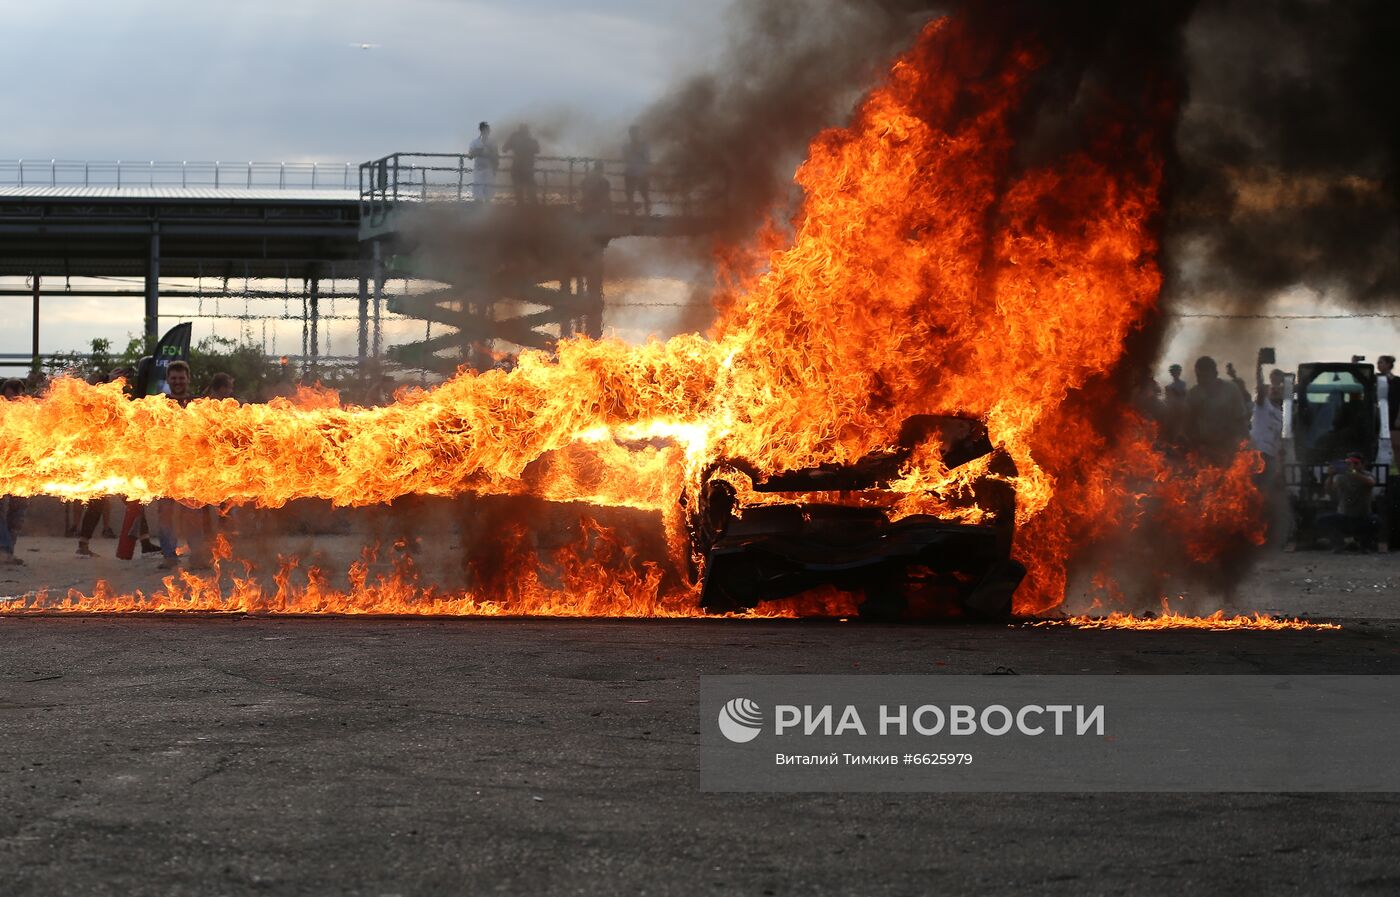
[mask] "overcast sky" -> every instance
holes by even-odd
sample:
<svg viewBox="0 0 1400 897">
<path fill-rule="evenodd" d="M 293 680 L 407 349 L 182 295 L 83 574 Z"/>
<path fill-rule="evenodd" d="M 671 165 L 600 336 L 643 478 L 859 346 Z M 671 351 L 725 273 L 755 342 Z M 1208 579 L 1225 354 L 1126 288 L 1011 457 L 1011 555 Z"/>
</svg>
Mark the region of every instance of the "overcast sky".
<svg viewBox="0 0 1400 897">
<path fill-rule="evenodd" d="M 358 162 L 396 151 L 446 151 L 468 142 L 479 119 L 503 120 L 520 115 L 552 119 L 565 108 L 576 131 L 589 132 L 593 123 L 622 124 L 661 93 L 674 77 L 697 64 L 722 27 L 723 0 L 236 0 L 0 0 L 0 19 L 7 37 L 0 63 L 6 87 L 0 94 L 0 158 L 289 160 L 308 159 Z"/>
</svg>

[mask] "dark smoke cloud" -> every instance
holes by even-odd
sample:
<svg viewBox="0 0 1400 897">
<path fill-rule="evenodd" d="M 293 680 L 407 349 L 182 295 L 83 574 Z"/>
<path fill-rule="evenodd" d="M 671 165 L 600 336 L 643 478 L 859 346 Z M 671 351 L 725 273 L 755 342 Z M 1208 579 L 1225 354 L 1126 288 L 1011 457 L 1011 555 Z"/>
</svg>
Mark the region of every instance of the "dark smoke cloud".
<svg viewBox="0 0 1400 897">
<path fill-rule="evenodd" d="M 641 118 L 660 158 L 690 186 L 723 186 L 729 201 L 722 240 L 743 236 L 777 204 L 792 198 L 791 176 L 815 132 L 843 121 L 860 92 L 878 80 L 892 56 L 909 44 L 923 22 L 945 12 L 960 12 L 979 22 L 981 33 L 1010 39 L 1035 34 L 1050 58 L 1028 103 L 1019 153 L 1028 165 L 1074 148 L 1082 137 L 1080 125 L 1152 78 L 1172 81 L 1182 103 L 1165 230 L 1170 299 L 1207 296 L 1219 305 L 1252 306 L 1291 285 L 1304 284 L 1369 304 L 1395 297 L 1400 286 L 1400 186 L 1396 170 L 1400 132 L 1400 5 L 1392 0 L 1203 0 L 1199 2 L 968 0 L 934 3 L 918 0 L 749 0 L 732 7 L 731 39 L 714 70 L 688 79 Z M 1122 104 L 1118 114 L 1132 127 L 1131 104 Z"/>
<path fill-rule="evenodd" d="M 1397 225 L 1397 151 L 1400 145 L 1400 64 L 1400 5 L 1390 0 L 1359 0 L 1331 3 L 1314 0 L 1211 0 L 1202 4 L 1186 29 L 1190 95 L 1178 128 L 1179 166 L 1168 232 L 1171 259 L 1179 266 L 1179 297 L 1203 296 L 1220 305 L 1248 311 L 1280 290 L 1298 284 L 1330 292 L 1359 305 L 1395 300 L 1400 282 L 1400 229 Z"/>
<path fill-rule="evenodd" d="M 842 123 L 863 90 L 874 84 L 893 56 L 912 42 L 922 24 L 937 14 L 939 5 L 915 0 L 752 0 L 731 7 L 731 43 L 719 53 L 718 67 L 685 80 L 649 109 L 638 121 L 652 143 L 658 165 L 686 189 L 721 192 L 727 200 L 719 240 L 728 241 L 748 234 L 776 204 L 792 199 L 792 176 L 813 136 L 823 128 Z"/>
</svg>

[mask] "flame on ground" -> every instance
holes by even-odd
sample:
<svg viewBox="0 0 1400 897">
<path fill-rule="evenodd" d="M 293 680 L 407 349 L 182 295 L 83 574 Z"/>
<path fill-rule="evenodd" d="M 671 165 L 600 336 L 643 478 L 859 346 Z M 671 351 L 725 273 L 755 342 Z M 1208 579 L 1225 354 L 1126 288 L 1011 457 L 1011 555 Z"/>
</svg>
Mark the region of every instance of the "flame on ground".
<svg viewBox="0 0 1400 897">
<path fill-rule="evenodd" d="M 1079 629 L 1159 630 L 1195 629 L 1214 631 L 1241 630 L 1341 630 L 1341 625 L 1333 623 L 1308 621 L 1296 618 L 1280 618 L 1258 613 L 1229 616 L 1222 610 L 1207 616 L 1191 616 L 1168 612 L 1154 616 L 1144 616 L 1115 612 L 1103 617 L 1082 615 L 1059 619 L 1037 621 L 1026 625 L 1033 627 L 1069 627 Z"/>
<path fill-rule="evenodd" d="M 0 601 L 0 615 L 143 613 L 203 613 L 207 614 L 397 616 L 514 616 L 687 618 L 706 616 L 684 592 L 662 589 L 663 573 L 655 563 L 642 561 L 608 529 L 585 522 L 581 541 L 556 551 L 549 568 L 556 573 L 551 582 L 540 574 L 541 565 L 531 565 L 505 589 L 493 589 L 488 596 L 425 585 L 411 554 L 397 554 L 381 564 L 377 549 L 367 548 L 348 570 L 349 588 L 336 588 L 325 570 L 282 556 L 268 586 L 247 562 L 234 560 L 229 543 L 221 534 L 216 540 L 209 572 L 182 569 L 163 579 L 163 588 L 152 592 L 116 593 L 103 581 L 90 594 L 74 589 L 61 596 L 41 591 Z M 806 616 L 848 617 L 858 612 L 848 596 L 833 590 L 766 604 L 750 613 L 727 616 L 751 619 L 770 619 Z M 604 580 L 597 577 L 597 564 L 606 564 L 611 572 Z"/>
<path fill-rule="evenodd" d="M 893 446 L 902 421 L 915 414 L 960 413 L 985 418 L 992 440 L 1015 460 L 1018 528 L 1014 552 L 1030 571 L 1015 600 L 1018 613 L 1041 613 L 1064 600 L 1068 566 L 1097 544 L 1131 531 L 1170 533 L 1185 566 L 1214 564 L 1236 544 L 1262 541 L 1250 453 L 1224 469 L 1168 456 L 1157 446 L 1155 425 L 1132 410 L 1124 390 L 1127 340 L 1156 319 L 1161 277 L 1156 263 L 1163 159 L 1176 113 L 1170 84 L 1146 84 L 1119 121 L 1108 115 L 1082 149 L 1036 164 L 1017 155 L 1016 128 L 1034 74 L 1045 61 L 1034 41 L 991 42 L 960 19 L 933 22 L 857 109 L 849 126 L 819 133 L 795 178 L 806 199 L 791 225 L 774 224 L 747 250 L 730 247 L 718 322 L 708 337 L 692 334 L 633 347 L 614 340 L 564 339 L 554 355 L 525 351 L 513 371 L 464 372 L 434 390 L 406 390 L 387 408 L 346 407 L 324 395 L 260 405 L 198 400 L 184 410 L 159 398 L 128 402 L 118 388 L 60 379 L 42 401 L 24 400 L 0 407 L 0 493 L 81 497 L 103 494 L 275 507 L 310 496 L 349 506 L 383 503 L 405 495 L 512 495 L 661 512 L 673 567 L 684 566 L 688 549 L 678 505 L 714 461 L 741 459 L 761 474 L 850 461 Z M 581 566 L 576 590 L 549 590 L 524 558 L 510 560 L 527 612 L 658 615 L 694 602 L 693 588 L 625 578 L 606 562 Z M 441 613 L 495 607 L 494 599 L 392 595 L 364 581 L 348 596 L 247 593 L 234 604 Z M 941 497 L 967 487 L 933 449 L 913 457 L 898 485 L 898 513 L 946 513 Z M 198 589 L 181 576 L 159 601 L 199 605 Z M 96 594 L 78 599 L 79 607 L 128 607 L 128 599 Z"/>
<path fill-rule="evenodd" d="M 1240 630 L 1341 630 L 1341 626 L 1335 623 L 1317 622 L 1295 618 L 1282 618 L 1260 613 L 1252 613 L 1229 615 L 1222 609 L 1207 616 L 1185 615 L 1172 610 L 1168 599 L 1162 598 L 1160 613 L 1140 615 L 1116 611 L 1100 616 L 1088 614 L 1036 621 L 1025 625 L 1035 628 L 1064 627 L 1083 629 L 1160 630 L 1193 629 L 1216 631 Z"/>
</svg>

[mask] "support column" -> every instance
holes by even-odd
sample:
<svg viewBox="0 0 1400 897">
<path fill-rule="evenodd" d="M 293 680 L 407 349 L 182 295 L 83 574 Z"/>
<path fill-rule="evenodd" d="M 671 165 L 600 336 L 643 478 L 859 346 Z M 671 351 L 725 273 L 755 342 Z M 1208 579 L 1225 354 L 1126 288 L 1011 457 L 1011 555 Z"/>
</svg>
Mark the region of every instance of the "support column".
<svg viewBox="0 0 1400 897">
<path fill-rule="evenodd" d="M 382 246 L 379 240 L 372 241 L 371 274 L 373 283 L 372 330 L 372 354 L 375 359 L 380 358 L 382 345 L 381 330 L 381 310 L 383 302 L 383 288 L 385 279 L 382 255 Z"/>
<path fill-rule="evenodd" d="M 310 366 L 312 370 L 316 371 L 319 352 L 319 272 L 313 269 L 311 273 L 309 288 L 310 351 Z"/>
<path fill-rule="evenodd" d="M 479 309 L 480 318 L 484 325 L 483 330 L 484 338 L 473 344 L 475 358 L 471 360 L 473 367 L 480 371 L 491 370 L 495 363 L 492 351 L 494 341 L 493 337 L 494 329 L 491 324 L 496 318 L 496 303 L 487 301 L 480 304 Z"/>
<path fill-rule="evenodd" d="M 148 352 L 153 351 L 159 338 L 159 285 L 160 257 L 160 242 L 159 225 L 153 225 L 149 243 L 149 251 L 145 285 L 145 334 Z"/>
<path fill-rule="evenodd" d="M 302 316 L 300 370 L 300 375 L 304 377 L 309 371 L 310 344 L 309 339 L 309 311 L 308 302 L 309 280 L 304 279 L 302 285 L 301 306 Z"/>
<path fill-rule="evenodd" d="M 589 300 L 588 309 L 582 317 L 583 333 L 591 339 L 601 339 L 603 331 L 603 310 L 604 306 L 603 283 L 603 251 L 601 247 L 596 253 L 585 258 L 584 263 L 586 278 L 587 296 Z"/>
<path fill-rule="evenodd" d="M 362 255 L 358 263 L 358 307 L 357 352 L 359 361 L 362 367 L 368 355 L 368 319 L 369 297 L 368 262 Z"/>
<path fill-rule="evenodd" d="M 32 314 L 32 370 L 37 374 L 41 369 L 40 349 L 39 345 L 40 337 L 41 275 L 36 270 L 33 275 Z"/>
<path fill-rule="evenodd" d="M 575 296 L 575 278 L 567 273 L 560 278 L 560 292 L 565 296 L 566 307 L 570 297 Z M 567 339 L 574 335 L 576 320 L 571 316 L 566 316 L 559 321 L 560 339 Z"/>
</svg>

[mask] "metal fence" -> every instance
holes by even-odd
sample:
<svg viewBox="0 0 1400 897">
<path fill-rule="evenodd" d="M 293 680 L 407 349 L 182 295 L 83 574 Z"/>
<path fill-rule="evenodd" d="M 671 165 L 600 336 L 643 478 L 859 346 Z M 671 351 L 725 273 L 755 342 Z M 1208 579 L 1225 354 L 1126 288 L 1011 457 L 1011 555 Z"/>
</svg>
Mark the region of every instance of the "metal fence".
<svg viewBox="0 0 1400 897">
<path fill-rule="evenodd" d="M 479 179 L 473 161 L 464 154 L 422 153 L 396 153 L 359 166 L 359 187 L 364 216 L 375 222 L 395 203 L 443 201 L 515 204 L 532 199 L 538 204 L 577 206 L 582 202 L 584 180 L 599 161 L 609 185 L 610 210 L 615 214 L 667 216 L 688 216 L 700 214 L 718 195 L 718 190 L 684 187 L 666 173 L 653 169 L 646 179 L 646 197 L 639 188 L 629 196 L 626 164 L 621 160 L 580 157 L 536 157 L 531 177 L 533 197 L 522 195 L 525 186 L 514 177 L 513 158 L 502 157 L 497 168 Z"/>
<path fill-rule="evenodd" d="M 266 190 L 330 190 L 353 191 L 357 189 L 356 166 L 348 162 L 101 161 L 26 160 L 0 160 L 0 186 L 33 187 L 200 188 Z"/>
</svg>

